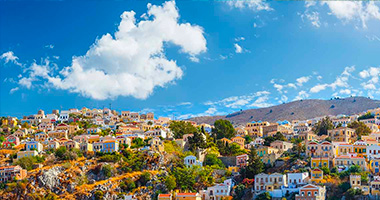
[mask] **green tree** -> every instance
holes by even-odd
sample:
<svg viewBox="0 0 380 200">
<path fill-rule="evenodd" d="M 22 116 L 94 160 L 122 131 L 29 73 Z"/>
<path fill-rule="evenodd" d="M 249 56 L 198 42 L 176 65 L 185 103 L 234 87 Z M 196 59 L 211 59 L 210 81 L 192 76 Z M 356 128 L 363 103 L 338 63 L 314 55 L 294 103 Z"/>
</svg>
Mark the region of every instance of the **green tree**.
<svg viewBox="0 0 380 200">
<path fill-rule="evenodd" d="M 133 139 L 132 141 L 131 148 L 139 148 L 144 146 L 144 142 L 143 139 L 136 137 L 138 138 Z"/>
<path fill-rule="evenodd" d="M 139 180 L 139 181 L 142 185 L 146 185 L 149 180 L 150 182 L 151 178 L 151 174 L 148 172 L 143 172 L 140 177 Z"/>
<path fill-rule="evenodd" d="M 135 183 L 131 178 L 127 178 L 125 181 L 121 182 L 119 186 L 120 186 L 120 188 L 124 191 L 129 192 L 136 188 L 136 184 Z"/>
<path fill-rule="evenodd" d="M 267 192 L 265 192 L 260 194 L 254 199 L 257 200 L 271 200 L 272 199 L 269 193 Z"/>
<path fill-rule="evenodd" d="M 313 131 L 318 135 L 328 135 L 328 130 L 330 130 L 334 128 L 334 126 L 330 118 L 328 117 L 323 118 L 321 121 L 320 121 L 313 127 Z"/>
<path fill-rule="evenodd" d="M 246 187 L 242 184 L 239 184 L 239 186 L 238 184 L 234 190 L 233 197 L 234 200 L 238 200 L 242 199 L 243 195 L 244 197 Z"/>
<path fill-rule="evenodd" d="M 186 134 L 192 134 L 197 132 L 197 128 L 193 126 L 190 122 L 180 121 L 171 121 L 169 127 L 172 132 L 173 132 L 174 136 L 174 138 L 179 139 L 180 139 Z"/>
<path fill-rule="evenodd" d="M 328 167 L 321 167 L 321 171 L 322 170 L 324 175 L 326 175 L 330 174 L 330 171 Z"/>
<path fill-rule="evenodd" d="M 102 200 L 104 196 L 104 194 L 101 190 L 97 190 L 94 194 L 96 200 Z"/>
<path fill-rule="evenodd" d="M 199 148 L 203 149 L 207 148 L 207 144 L 205 139 L 205 135 L 202 134 L 204 133 L 194 132 L 192 137 L 190 137 L 188 138 L 189 148 L 190 151 L 195 152 L 197 148 Z"/>
<path fill-rule="evenodd" d="M 275 141 L 275 138 L 271 136 L 267 136 L 269 137 L 265 137 L 264 140 L 264 146 L 270 146 L 271 143 Z"/>
<path fill-rule="evenodd" d="M 363 191 L 361 189 L 357 188 L 358 189 L 351 188 L 347 190 L 345 194 L 346 199 L 345 197 L 345 199 L 350 200 L 354 200 L 355 198 L 355 196 L 359 196 L 363 195 Z"/>
<path fill-rule="evenodd" d="M 230 121 L 222 119 L 221 119 L 214 121 L 214 127 L 212 130 L 213 133 L 216 137 L 218 139 L 226 138 L 230 139 L 230 138 L 234 137 L 235 133 L 235 130 L 233 126 Z"/>
<path fill-rule="evenodd" d="M 103 165 L 102 168 L 102 172 L 107 179 L 111 177 L 112 175 L 112 169 L 111 165 L 110 165 L 106 164 L 108 165 Z"/>
<path fill-rule="evenodd" d="M 245 168 L 245 177 L 251 179 L 253 179 L 255 175 L 259 174 L 259 173 L 263 172 L 264 168 L 264 165 L 257 153 L 256 149 L 252 146 L 249 153 L 248 165 Z"/>
<path fill-rule="evenodd" d="M 374 114 L 373 116 L 370 112 L 367 112 L 367 113 L 358 117 L 358 120 L 361 120 L 374 118 Z"/>
<path fill-rule="evenodd" d="M 246 135 L 244 136 L 245 142 L 245 144 L 249 144 L 252 140 L 253 141 L 252 137 L 248 135 Z"/>
<path fill-rule="evenodd" d="M 63 159 L 65 154 L 67 151 L 66 147 L 64 146 L 60 147 L 55 151 L 55 156 L 59 158 L 59 159 Z"/>
<path fill-rule="evenodd" d="M 173 174 L 176 180 L 176 185 L 181 188 L 180 189 L 184 190 L 193 191 L 195 190 L 194 186 L 196 182 L 196 174 L 194 168 L 182 167 L 184 168 L 178 167 L 177 167 L 173 169 Z"/>
<path fill-rule="evenodd" d="M 35 161 L 33 158 L 34 157 L 23 157 L 19 159 L 18 159 L 16 163 L 16 165 L 20 165 L 23 169 L 31 170 Z"/>
<path fill-rule="evenodd" d="M 165 180 L 165 184 L 169 192 L 170 191 L 171 191 L 177 187 L 176 182 L 176 178 L 174 176 L 170 175 L 168 176 L 167 176 Z"/>
<path fill-rule="evenodd" d="M 219 159 L 218 158 L 216 154 L 207 154 L 205 157 L 204 164 L 205 166 L 209 165 L 210 166 L 216 165 L 221 168 L 224 168 L 225 167 L 222 161 Z"/>
<path fill-rule="evenodd" d="M 355 129 L 355 132 L 358 137 L 359 137 L 370 134 L 372 132 L 370 128 L 367 125 L 360 121 L 355 121 L 349 124 L 348 125 L 349 128 Z"/>
</svg>

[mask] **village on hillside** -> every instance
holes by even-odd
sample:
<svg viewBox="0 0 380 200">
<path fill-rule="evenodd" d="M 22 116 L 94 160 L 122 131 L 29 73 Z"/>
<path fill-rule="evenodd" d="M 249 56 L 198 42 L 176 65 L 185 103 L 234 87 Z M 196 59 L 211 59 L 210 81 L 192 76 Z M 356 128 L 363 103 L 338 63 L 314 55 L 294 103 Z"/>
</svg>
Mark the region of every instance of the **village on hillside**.
<svg viewBox="0 0 380 200">
<path fill-rule="evenodd" d="M 200 124 L 187 120 L 173 120 L 167 117 L 157 117 L 152 113 L 140 113 L 136 112 L 81 108 L 83 109 L 54 110 L 50 113 L 40 110 L 36 113 L 19 119 L 15 117 L 1 117 L 0 182 L 0 196 L 4 199 L 144 199 L 171 200 L 274 199 L 316 200 L 335 199 L 380 199 L 380 108 L 372 109 L 354 115 L 322 116 L 314 119 L 270 122 L 266 121 L 254 121 L 244 124 L 231 124 L 228 120 L 220 119 L 213 124 Z"/>
</svg>

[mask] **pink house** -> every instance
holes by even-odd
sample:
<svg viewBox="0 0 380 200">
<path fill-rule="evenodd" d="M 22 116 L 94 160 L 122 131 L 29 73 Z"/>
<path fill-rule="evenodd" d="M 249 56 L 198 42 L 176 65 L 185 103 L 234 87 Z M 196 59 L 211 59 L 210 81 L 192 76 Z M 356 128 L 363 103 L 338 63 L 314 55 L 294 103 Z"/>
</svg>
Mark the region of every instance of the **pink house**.
<svg viewBox="0 0 380 200">
<path fill-rule="evenodd" d="M 248 165 L 248 160 L 249 156 L 246 154 L 242 154 L 244 155 L 240 155 L 236 156 L 236 166 L 240 168 L 243 167 L 244 167 Z"/>
<path fill-rule="evenodd" d="M 12 145 L 13 143 L 15 147 L 16 146 L 20 144 L 20 141 L 18 137 L 11 135 L 10 136 L 9 135 L 3 143 L 3 147 L 9 148 L 13 146 Z"/>
</svg>

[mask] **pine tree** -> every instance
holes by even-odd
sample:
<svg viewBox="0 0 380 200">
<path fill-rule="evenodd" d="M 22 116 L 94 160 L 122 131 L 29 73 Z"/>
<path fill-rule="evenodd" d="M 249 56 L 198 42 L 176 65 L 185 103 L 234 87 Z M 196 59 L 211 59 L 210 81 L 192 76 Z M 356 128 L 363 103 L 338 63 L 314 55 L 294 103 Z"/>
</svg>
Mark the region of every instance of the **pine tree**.
<svg viewBox="0 0 380 200">
<path fill-rule="evenodd" d="M 245 177 L 251 179 L 253 179 L 255 175 L 259 174 L 259 173 L 263 172 L 264 168 L 264 165 L 257 153 L 256 149 L 252 146 L 250 150 L 249 155 L 248 164 L 245 170 Z"/>
</svg>

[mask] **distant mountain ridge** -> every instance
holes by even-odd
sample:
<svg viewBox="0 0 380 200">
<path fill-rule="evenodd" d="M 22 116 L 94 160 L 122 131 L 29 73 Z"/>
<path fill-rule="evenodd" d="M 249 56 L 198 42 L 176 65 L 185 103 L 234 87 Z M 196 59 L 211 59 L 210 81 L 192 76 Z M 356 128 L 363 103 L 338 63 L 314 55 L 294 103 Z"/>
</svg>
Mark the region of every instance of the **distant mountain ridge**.
<svg viewBox="0 0 380 200">
<path fill-rule="evenodd" d="M 332 99 L 328 100 L 312 99 L 300 100 L 278 105 L 265 108 L 251 109 L 236 112 L 223 116 L 202 116 L 189 119 L 198 123 L 204 123 L 213 124 L 216 119 L 226 119 L 235 124 L 243 124 L 248 122 L 261 120 L 264 121 L 275 122 L 279 120 L 293 120 L 297 119 L 302 120 L 329 115 L 337 115 L 341 114 L 350 115 L 363 112 L 369 109 L 380 107 L 380 100 L 375 100 L 364 97 L 350 97 L 346 98 Z"/>
</svg>

